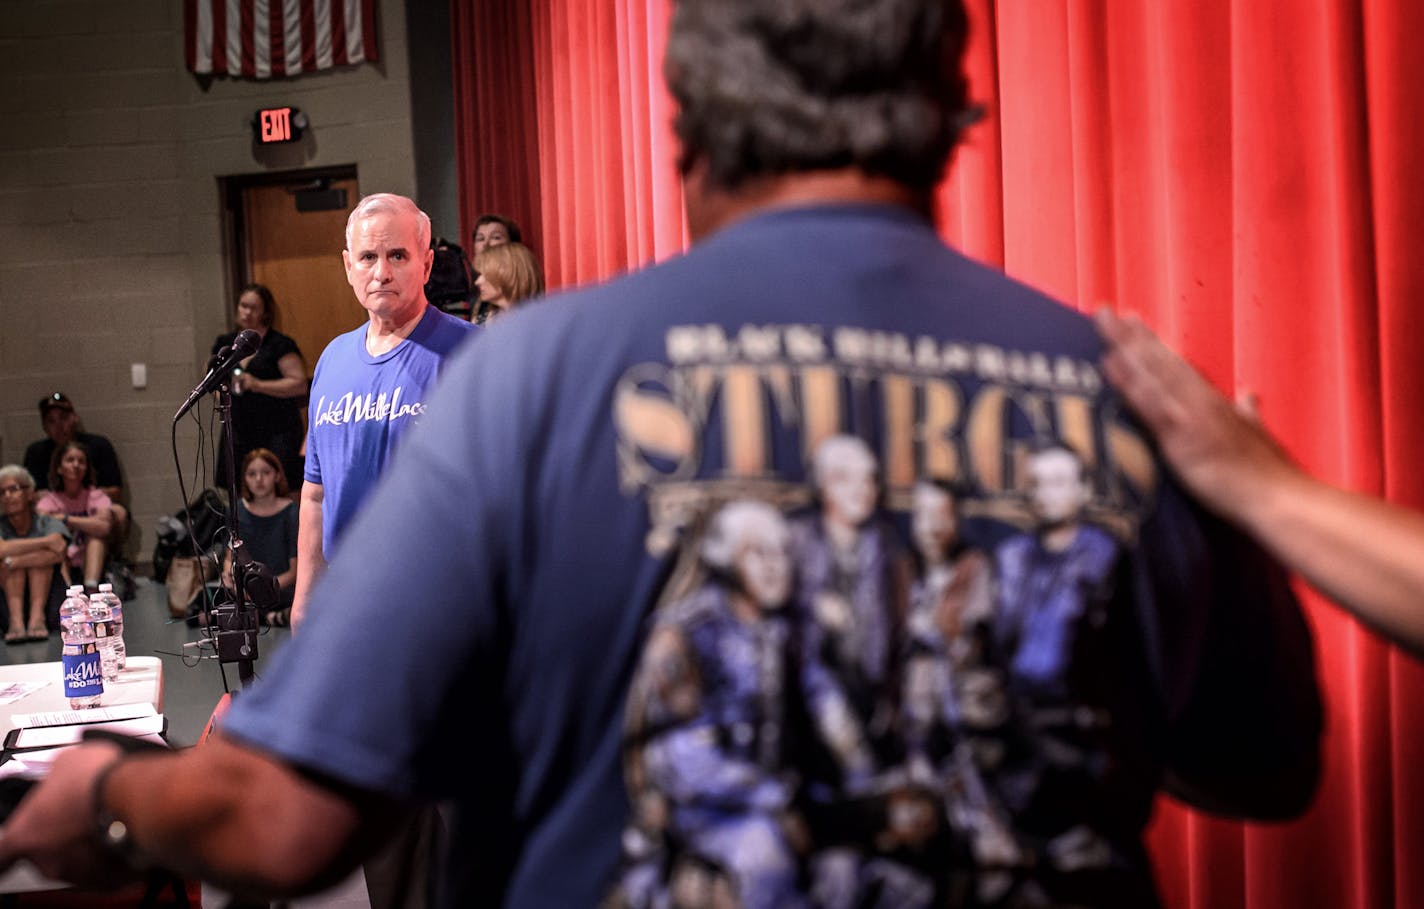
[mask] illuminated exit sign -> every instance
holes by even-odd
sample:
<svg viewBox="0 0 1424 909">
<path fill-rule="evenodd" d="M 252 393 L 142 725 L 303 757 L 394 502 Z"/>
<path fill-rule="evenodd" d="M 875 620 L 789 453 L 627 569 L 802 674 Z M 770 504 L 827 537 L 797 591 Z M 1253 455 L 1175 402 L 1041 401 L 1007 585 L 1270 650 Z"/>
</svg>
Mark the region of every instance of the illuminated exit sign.
<svg viewBox="0 0 1424 909">
<path fill-rule="evenodd" d="M 309 122 L 305 114 L 293 107 L 277 107 L 259 110 L 253 117 L 253 126 L 256 139 L 261 144 L 269 144 L 289 142 L 299 139 Z"/>
</svg>

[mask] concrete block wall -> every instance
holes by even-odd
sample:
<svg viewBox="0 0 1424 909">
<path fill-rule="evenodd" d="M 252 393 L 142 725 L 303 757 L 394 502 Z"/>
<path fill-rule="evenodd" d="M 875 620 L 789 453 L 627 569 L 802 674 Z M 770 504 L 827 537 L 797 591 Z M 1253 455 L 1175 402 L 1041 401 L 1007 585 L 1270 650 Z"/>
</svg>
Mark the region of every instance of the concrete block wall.
<svg viewBox="0 0 1424 909">
<path fill-rule="evenodd" d="M 109 436 L 120 455 L 137 532 L 134 554 L 143 561 L 151 552 L 157 518 L 182 506 L 170 440 L 171 415 L 200 376 L 212 338 L 228 326 L 232 304 L 218 177 L 355 163 L 362 192 L 415 193 L 404 0 L 379 0 L 380 62 L 291 78 L 260 81 L 197 78 L 184 67 L 182 4 L 167 0 L 6 0 L 0 4 L 0 96 L 6 99 L 7 128 L 0 130 L 0 463 L 18 462 L 41 430 L 36 402 L 45 394 L 61 390 L 75 402 L 87 430 Z M 300 144 L 264 149 L 254 145 L 249 121 L 256 109 L 289 104 L 306 111 L 314 125 Z M 179 424 L 178 448 L 190 494 L 212 475 L 195 471 L 199 431 L 187 419 Z M 130 365 L 146 364 L 147 388 L 132 387 Z M 342 240 L 333 237 L 333 264 Z"/>
</svg>

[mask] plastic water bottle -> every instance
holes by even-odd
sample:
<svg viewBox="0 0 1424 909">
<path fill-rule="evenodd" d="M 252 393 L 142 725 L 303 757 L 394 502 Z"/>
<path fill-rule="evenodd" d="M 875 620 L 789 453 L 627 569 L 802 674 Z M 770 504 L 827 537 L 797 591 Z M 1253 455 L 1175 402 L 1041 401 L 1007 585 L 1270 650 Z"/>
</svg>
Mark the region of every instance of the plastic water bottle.
<svg viewBox="0 0 1424 909">
<path fill-rule="evenodd" d="M 113 585 L 109 583 L 100 583 L 98 590 L 104 596 L 110 608 L 113 642 L 118 670 L 123 671 L 126 667 L 126 647 L 124 637 L 124 624 L 122 599 L 113 592 Z"/>
<path fill-rule="evenodd" d="M 117 655 L 114 646 L 113 625 L 109 603 L 101 593 L 93 593 L 88 597 L 88 623 L 92 628 L 101 659 L 101 671 L 104 681 L 109 682 L 116 680 L 118 672 Z"/>
<path fill-rule="evenodd" d="M 88 601 L 81 586 L 71 587 L 60 609 L 60 630 L 62 642 L 62 661 L 64 692 L 72 709 L 97 708 L 102 700 L 103 684 L 101 658 L 87 613 Z"/>
</svg>

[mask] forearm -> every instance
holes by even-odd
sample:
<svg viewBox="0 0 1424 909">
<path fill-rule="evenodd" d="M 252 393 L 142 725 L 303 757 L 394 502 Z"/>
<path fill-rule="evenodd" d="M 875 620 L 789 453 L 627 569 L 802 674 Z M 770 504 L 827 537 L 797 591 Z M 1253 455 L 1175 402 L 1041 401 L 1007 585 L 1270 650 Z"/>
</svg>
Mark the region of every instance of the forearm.
<svg viewBox="0 0 1424 909">
<path fill-rule="evenodd" d="M 325 561 L 322 546 L 323 525 L 322 506 L 324 498 L 324 488 L 319 484 L 308 482 L 302 488 L 298 530 L 297 572 L 292 613 L 292 625 L 295 629 L 304 618 L 307 599 L 312 587 L 325 568 Z"/>
<path fill-rule="evenodd" d="M 62 560 L 63 556 L 48 549 L 31 551 L 10 557 L 10 566 L 14 568 L 32 568 L 58 564 Z"/>
<path fill-rule="evenodd" d="M 300 396 L 306 392 L 307 383 L 305 379 L 283 376 L 275 379 L 258 379 L 250 377 L 245 380 L 244 385 L 245 391 L 258 393 L 277 398 L 291 398 Z"/>
<path fill-rule="evenodd" d="M 72 529 L 80 531 L 92 538 L 103 538 L 108 535 L 112 527 L 112 522 L 109 514 L 103 515 L 72 516 L 67 519 L 67 525 Z"/>
<path fill-rule="evenodd" d="M 66 543 L 62 536 L 56 533 L 36 538 L 23 538 L 0 542 L 0 558 L 11 557 L 18 564 L 21 559 L 36 554 L 42 554 L 60 556 L 66 551 Z"/>
<path fill-rule="evenodd" d="M 1324 594 L 1414 653 L 1424 657 L 1424 515 L 1333 487 L 1294 470 L 1268 479 L 1261 488 L 1257 507 L 1242 508 L 1237 520 L 1273 554 Z"/>
<path fill-rule="evenodd" d="M 127 759 L 109 775 L 102 790 L 103 805 L 129 827 L 138 855 L 170 869 L 245 895 L 273 897 L 299 895 L 336 882 L 356 864 L 362 851 L 359 835 L 362 815 L 353 799 L 316 784 L 285 764 L 217 737 L 177 755 Z"/>
</svg>

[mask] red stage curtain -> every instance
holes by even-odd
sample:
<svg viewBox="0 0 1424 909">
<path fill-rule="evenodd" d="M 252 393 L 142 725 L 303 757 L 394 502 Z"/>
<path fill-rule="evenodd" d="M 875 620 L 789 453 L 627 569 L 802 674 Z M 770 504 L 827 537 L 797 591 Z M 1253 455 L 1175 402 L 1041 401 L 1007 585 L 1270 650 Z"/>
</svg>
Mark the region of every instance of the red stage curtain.
<svg viewBox="0 0 1424 909">
<path fill-rule="evenodd" d="M 1261 3 L 1256 0 L 1077 1 L 970 0 L 975 30 L 967 66 L 990 116 L 971 133 L 940 193 L 942 233 L 965 251 L 1085 309 L 1104 301 L 1139 312 L 1225 389 L 1248 388 L 1260 394 L 1264 420 L 1308 468 L 1335 483 L 1424 508 L 1424 422 L 1415 414 L 1424 394 L 1424 260 L 1408 247 L 1424 236 L 1424 56 L 1405 43 L 1424 32 L 1424 5 L 1414 0 L 1337 0 L 1331 3 Z M 467 233 L 477 211 L 500 210 L 527 225 L 555 287 L 597 280 L 676 252 L 686 244 L 668 100 L 658 72 L 668 0 L 536 0 L 500 3 L 453 0 L 461 208 Z M 1424 907 L 1424 728 L 1424 669 L 1307 592 L 1329 715 L 1323 788 L 1311 813 L 1290 825 L 1245 825 L 1208 818 L 1163 801 L 1150 833 L 1159 879 L 1171 907 Z"/>
</svg>

